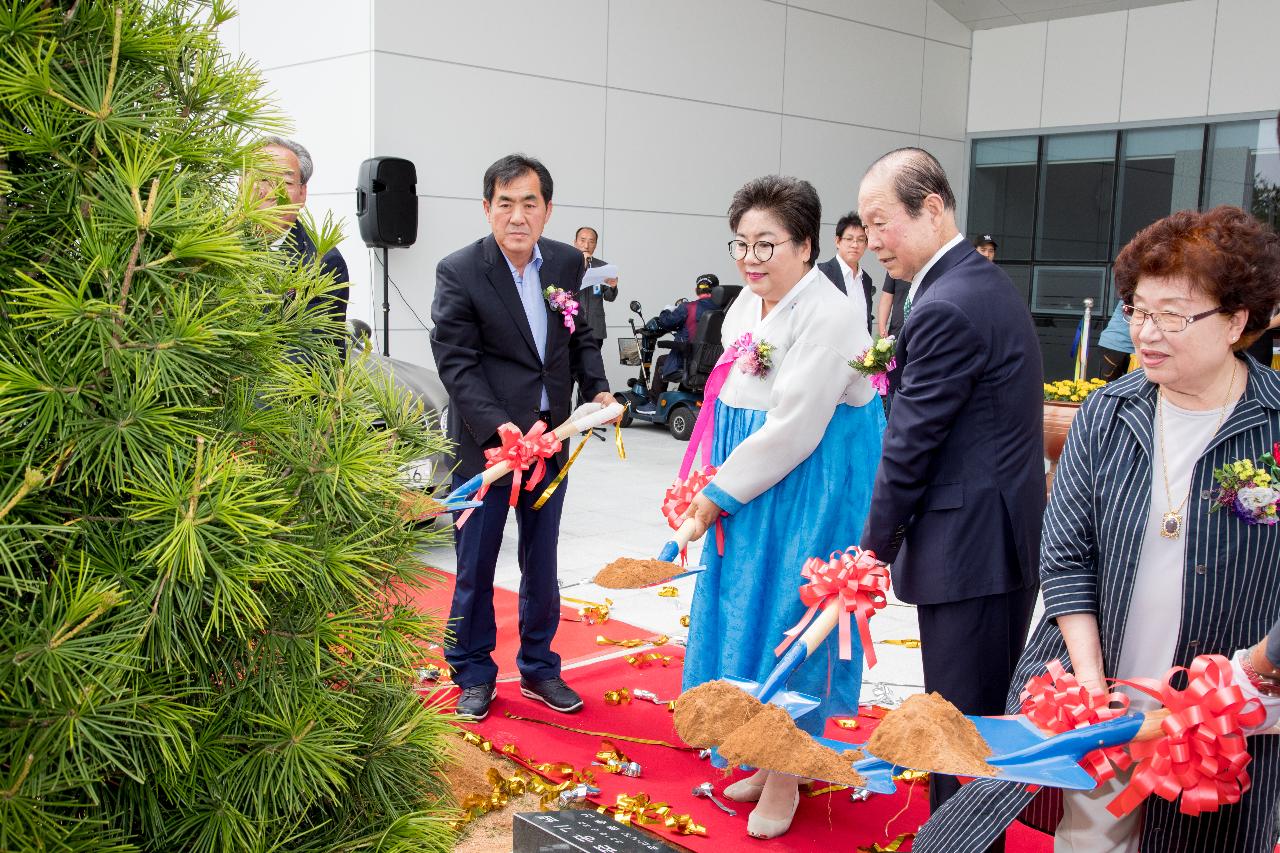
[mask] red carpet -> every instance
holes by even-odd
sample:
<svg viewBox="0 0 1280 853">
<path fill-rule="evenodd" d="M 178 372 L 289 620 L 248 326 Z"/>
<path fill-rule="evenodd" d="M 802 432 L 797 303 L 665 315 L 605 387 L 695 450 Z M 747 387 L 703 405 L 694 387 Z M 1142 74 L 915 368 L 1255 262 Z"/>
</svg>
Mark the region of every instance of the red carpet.
<svg viewBox="0 0 1280 853">
<path fill-rule="evenodd" d="M 584 605 L 566 602 L 561 609 L 561 623 L 556 635 L 554 649 L 562 658 L 562 665 L 566 667 L 609 654 L 616 649 L 598 644 L 596 639 L 599 634 L 612 639 L 634 638 L 651 639 L 657 635 L 614 621 L 599 626 L 582 620 L 577 610 Z M 494 604 L 497 627 L 497 645 L 494 658 L 499 667 L 499 682 L 520 678 L 514 659 L 518 648 L 518 594 L 504 589 L 494 589 Z M 439 582 L 425 589 L 399 589 L 396 602 L 415 606 L 418 610 L 435 614 L 443 621 L 448 617 L 455 579 L 452 573 L 431 569 L 431 573 Z M 431 649 L 427 658 L 429 662 L 444 665 L 443 656 L 439 649 Z"/>
<path fill-rule="evenodd" d="M 671 805 L 673 814 L 687 814 L 708 830 L 706 836 L 677 834 L 656 823 L 643 827 L 668 841 L 695 851 L 746 849 L 766 851 L 852 851 L 875 844 L 888 845 L 901 834 L 914 832 L 928 816 L 926 785 L 899 783 L 899 793 L 854 803 L 846 790 L 803 798 L 791 830 L 779 839 L 764 842 L 746 836 L 746 819 L 752 805 L 722 801 L 739 812 L 732 818 L 706 800 L 693 797 L 690 789 L 704 781 L 712 781 L 717 794 L 741 773 L 726 777 L 693 751 L 654 744 L 633 743 L 620 738 L 632 737 L 681 745 L 666 706 L 638 699 L 615 707 L 604 702 L 605 692 L 643 689 L 666 701 L 678 696 L 683 649 L 673 646 L 637 648 L 639 658 L 656 651 L 671 658 L 669 667 L 653 661 L 640 668 L 619 657 L 570 668 L 564 675 L 586 701 L 582 712 L 564 716 L 520 695 L 517 684 L 501 684 L 488 720 L 470 727 L 493 745 L 494 751 L 513 746 L 529 764 L 566 762 L 578 770 L 593 770 L 600 793 L 595 803 L 613 805 L 619 794 L 648 796 L 650 800 Z M 567 667 L 617 650 L 596 644 L 597 634 L 615 639 L 652 637 L 649 633 L 613 619 L 603 625 L 562 621 L 555 644 Z M 519 677 L 513 661 L 517 643 L 515 593 L 495 591 L 495 607 L 499 628 L 497 658 L 503 678 Z M 591 763 L 611 734 L 616 748 L 644 768 L 637 779 L 608 773 Z M 1009 829 L 1008 853 L 1049 853 L 1053 845 L 1049 837 L 1017 824 Z M 423 610 L 447 613 L 453 577 L 441 572 L 442 584 L 410 597 Z M 856 730 L 846 730 L 829 721 L 827 736 L 861 742 L 869 736 L 875 719 L 862 717 Z M 564 620 L 579 620 L 577 604 L 561 609 Z M 600 734 L 582 734 L 533 722 L 539 720 Z M 910 851 L 910 840 L 895 849 Z M 531 719 L 511 719 L 508 713 Z"/>
</svg>

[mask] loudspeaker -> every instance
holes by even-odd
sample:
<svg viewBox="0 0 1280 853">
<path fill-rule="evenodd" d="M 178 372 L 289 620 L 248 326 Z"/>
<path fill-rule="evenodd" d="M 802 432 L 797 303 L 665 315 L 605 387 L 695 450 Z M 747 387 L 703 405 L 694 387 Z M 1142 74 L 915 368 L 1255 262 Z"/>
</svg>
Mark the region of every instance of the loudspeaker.
<svg viewBox="0 0 1280 853">
<path fill-rule="evenodd" d="M 356 192 L 356 211 L 362 240 L 370 247 L 407 247 L 415 243 L 417 228 L 416 170 L 412 161 L 395 157 L 376 157 L 362 161 Z"/>
</svg>

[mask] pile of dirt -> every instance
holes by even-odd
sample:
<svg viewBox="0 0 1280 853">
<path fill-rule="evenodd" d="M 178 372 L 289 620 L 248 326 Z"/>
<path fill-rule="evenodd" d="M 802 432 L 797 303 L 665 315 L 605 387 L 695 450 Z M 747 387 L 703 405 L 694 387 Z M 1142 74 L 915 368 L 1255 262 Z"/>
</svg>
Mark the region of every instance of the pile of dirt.
<svg viewBox="0 0 1280 853">
<path fill-rule="evenodd" d="M 681 573 L 681 569 L 674 563 L 651 559 L 641 559 L 622 557 L 608 564 L 594 577 L 593 582 L 599 586 L 611 589 L 632 589 L 645 587 L 668 580 Z"/>
<path fill-rule="evenodd" d="M 513 819 L 516 812 L 535 812 L 540 810 L 540 798 L 531 792 L 510 800 L 506 807 L 489 812 L 468 823 L 464 828 L 453 853 L 510 853 L 513 846 Z M 521 768 L 502 756 L 483 752 L 460 741 L 446 743 L 451 758 L 445 768 L 445 774 L 454 802 L 460 803 L 471 795 L 488 796 L 493 789 L 486 775 L 489 768 L 495 768 L 505 777 Z"/>
<path fill-rule="evenodd" d="M 904 767 L 963 776 L 994 776 L 997 770 L 985 762 L 993 752 L 973 724 L 953 705 L 936 693 L 912 695 L 898 708 L 887 713 L 875 729 L 867 744 L 867 750 L 877 757 Z"/>
<path fill-rule="evenodd" d="M 738 728 L 719 747 L 719 754 L 731 764 L 772 770 L 803 777 L 851 786 L 864 786 L 867 780 L 850 766 L 865 755 L 854 748 L 840 753 L 819 744 L 796 726 L 787 712 L 772 704 L 757 714 L 745 725 Z"/>
<path fill-rule="evenodd" d="M 745 691 L 723 680 L 716 680 L 701 684 L 686 691 L 675 701 L 674 724 L 677 732 L 686 743 L 699 748 L 718 747 L 732 732 L 744 725 L 764 709 L 764 705 Z"/>
</svg>

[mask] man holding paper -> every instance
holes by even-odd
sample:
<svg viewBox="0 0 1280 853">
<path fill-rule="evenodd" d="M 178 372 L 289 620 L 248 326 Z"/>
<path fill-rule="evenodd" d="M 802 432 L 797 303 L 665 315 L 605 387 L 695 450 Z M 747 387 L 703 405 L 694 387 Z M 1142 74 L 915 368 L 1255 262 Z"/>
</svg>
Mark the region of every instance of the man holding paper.
<svg viewBox="0 0 1280 853">
<path fill-rule="evenodd" d="M 607 333 L 604 301 L 613 302 L 617 296 L 618 279 L 616 269 L 602 269 L 601 273 L 592 273 L 593 269 L 611 267 L 605 260 L 593 257 L 599 240 L 597 231 L 589 226 L 582 226 L 575 233 L 574 246 L 583 253 L 587 270 L 578 297 L 583 316 L 603 346 Z"/>
</svg>

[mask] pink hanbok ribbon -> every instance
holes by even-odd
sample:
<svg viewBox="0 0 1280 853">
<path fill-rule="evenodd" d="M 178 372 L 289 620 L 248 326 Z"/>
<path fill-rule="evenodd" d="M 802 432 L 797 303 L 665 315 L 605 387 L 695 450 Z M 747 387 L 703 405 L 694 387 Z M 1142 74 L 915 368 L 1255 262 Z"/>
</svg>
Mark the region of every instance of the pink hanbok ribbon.
<svg viewBox="0 0 1280 853">
<path fill-rule="evenodd" d="M 737 359 L 747 349 L 738 347 L 736 342 L 726 347 L 710 374 L 704 386 L 702 406 L 678 474 L 678 480 L 687 480 L 700 452 L 704 465 L 712 465 L 712 444 L 714 433 L 713 427 L 715 403 Z"/>
</svg>

